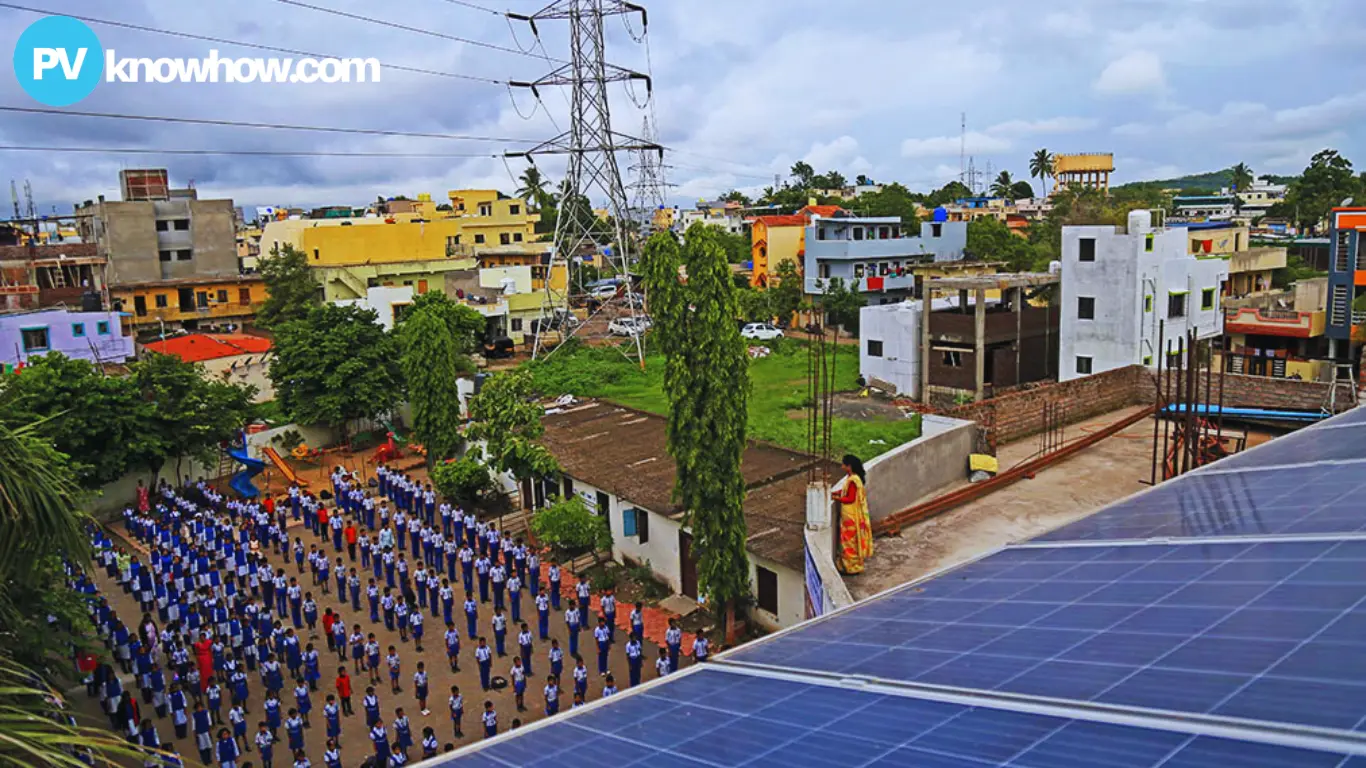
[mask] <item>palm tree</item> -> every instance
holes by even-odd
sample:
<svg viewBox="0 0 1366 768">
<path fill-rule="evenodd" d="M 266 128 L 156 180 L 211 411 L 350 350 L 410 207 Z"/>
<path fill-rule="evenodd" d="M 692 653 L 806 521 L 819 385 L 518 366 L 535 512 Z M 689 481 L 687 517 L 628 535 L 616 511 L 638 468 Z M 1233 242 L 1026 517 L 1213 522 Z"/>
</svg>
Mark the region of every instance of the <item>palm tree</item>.
<svg viewBox="0 0 1366 768">
<path fill-rule="evenodd" d="M 545 180 L 536 166 L 529 166 L 519 179 L 521 186 L 513 192 L 517 197 L 530 201 L 538 211 L 545 207 L 547 193 L 545 187 Z"/>
<path fill-rule="evenodd" d="M 993 197 L 1008 198 L 1012 196 L 1012 188 L 1014 181 L 1008 171 L 1002 170 L 992 184 L 990 192 Z"/>
<path fill-rule="evenodd" d="M 1241 162 L 1230 169 L 1230 181 L 1233 192 L 1246 191 L 1252 184 L 1254 180 L 1254 176 L 1252 170 L 1244 163 Z"/>
<path fill-rule="evenodd" d="M 1048 195 L 1047 179 L 1054 173 L 1054 164 L 1053 157 L 1047 149 L 1041 148 L 1034 153 L 1029 164 L 1031 178 L 1039 178 L 1044 188 L 1044 196 Z"/>
</svg>

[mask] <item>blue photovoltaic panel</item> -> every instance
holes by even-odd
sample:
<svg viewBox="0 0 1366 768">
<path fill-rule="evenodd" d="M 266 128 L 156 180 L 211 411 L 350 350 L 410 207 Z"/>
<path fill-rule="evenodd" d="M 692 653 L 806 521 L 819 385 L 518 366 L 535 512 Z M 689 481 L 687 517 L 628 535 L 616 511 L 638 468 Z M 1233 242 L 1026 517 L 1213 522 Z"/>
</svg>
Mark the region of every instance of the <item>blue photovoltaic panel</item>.
<svg viewBox="0 0 1366 768">
<path fill-rule="evenodd" d="M 905 588 L 803 629 L 738 649 L 725 660 L 834 673 L 1362 731 L 1366 721 L 1366 541 L 1011 548 L 925 583 Z"/>
<path fill-rule="evenodd" d="M 621 696 L 607 705 L 526 732 L 521 736 L 457 758 L 453 762 L 493 766 L 562 767 L 580 765 L 643 766 L 745 766 L 781 768 L 860 766 L 1087 768 L 1102 766 L 1125 768 L 1222 765 L 1312 768 L 1344 765 L 1344 755 L 1227 740 L 1152 729 L 1094 723 L 756 677 L 714 668 L 690 674 L 645 693 Z"/>
<path fill-rule="evenodd" d="M 1128 540 L 1162 537 L 1216 537 L 1242 535 L 1346 533 L 1366 531 L 1366 464 L 1358 465 L 1328 465 L 1229 472 L 1196 472 L 1174 479 L 1151 490 L 1116 503 L 1095 514 L 1038 537 L 1035 541 Z M 1327 436 L 1356 429 L 1333 429 L 1319 431 Z M 1224 467 L 1219 461 L 1210 468 Z"/>
<path fill-rule="evenodd" d="M 1325 423 L 1334 424 L 1366 424 L 1366 407 L 1358 407 L 1334 417 Z"/>
<path fill-rule="evenodd" d="M 1302 464 L 1318 461 L 1338 461 L 1358 459 L 1366 459 L 1366 424 L 1336 426 L 1338 421 L 1324 423 L 1334 425 L 1334 429 L 1306 428 L 1272 440 L 1251 450 L 1236 454 L 1209 465 L 1211 469 L 1250 468 Z"/>
</svg>

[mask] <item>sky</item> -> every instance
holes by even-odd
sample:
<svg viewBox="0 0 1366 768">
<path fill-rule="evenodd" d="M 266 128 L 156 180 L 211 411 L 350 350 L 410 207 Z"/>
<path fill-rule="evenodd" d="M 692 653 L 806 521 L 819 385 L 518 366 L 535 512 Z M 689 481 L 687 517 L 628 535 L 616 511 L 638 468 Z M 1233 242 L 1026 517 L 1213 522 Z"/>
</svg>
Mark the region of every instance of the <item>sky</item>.
<svg viewBox="0 0 1366 768">
<path fill-rule="evenodd" d="M 609 18 L 605 25 L 608 62 L 653 76 L 653 97 L 640 85 L 609 85 L 613 127 L 625 135 L 640 135 L 649 116 L 664 147 L 669 202 L 683 205 L 736 188 L 755 194 L 797 162 L 928 191 L 958 177 L 963 144 L 977 167 L 1027 180 L 1032 151 L 1114 153 L 1116 182 L 1170 177 L 1247 163 L 1258 173 L 1298 173 L 1313 153 L 1331 146 L 1366 169 L 1366 0 L 982 0 L 969 8 L 898 0 L 652 0 L 646 29 L 637 16 Z M 65 212 L 82 199 L 118 195 L 117 171 L 124 168 L 167 167 L 176 186 L 193 182 L 202 197 L 231 197 L 240 205 L 363 205 L 379 196 L 491 187 L 511 192 L 528 161 L 502 155 L 527 148 L 568 128 L 569 92 L 549 85 L 532 92 L 498 83 L 386 68 L 379 84 L 102 84 L 70 110 L 478 136 L 498 141 L 313 133 L 0 112 L 0 146 L 98 147 L 98 154 L 0 151 L 0 182 L 29 180 L 40 213 Z M 541 21 L 541 48 L 526 25 L 489 10 L 534 13 L 540 0 L 305 0 L 314 5 L 432 32 L 428 34 L 326 13 L 280 0 L 5 0 L 6 4 L 335 56 L 375 57 L 382 63 L 502 81 L 531 81 L 555 69 L 570 56 L 566 21 Z M 280 54 L 91 23 L 105 48 L 136 57 L 270 56 Z M 129 149 L 221 149 L 342 153 L 339 157 L 172 156 L 119 154 Z M 42 14 L 0 7 L 0 50 L 13 51 L 19 34 Z M 0 79 L 0 106 L 42 107 L 20 88 L 8 55 Z M 564 174 L 563 156 L 541 156 L 536 163 L 552 181 Z M 380 158 L 349 155 L 357 152 L 461 155 L 437 158 Z M 628 184 L 636 160 L 625 152 L 618 161 Z"/>
</svg>

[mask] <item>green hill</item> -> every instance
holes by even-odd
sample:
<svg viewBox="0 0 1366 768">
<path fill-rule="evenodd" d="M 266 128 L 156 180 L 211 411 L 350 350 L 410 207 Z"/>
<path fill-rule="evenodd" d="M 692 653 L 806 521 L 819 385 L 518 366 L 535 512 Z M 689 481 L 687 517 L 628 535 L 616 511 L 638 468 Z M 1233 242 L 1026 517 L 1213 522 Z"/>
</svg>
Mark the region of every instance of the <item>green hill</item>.
<svg viewBox="0 0 1366 768">
<path fill-rule="evenodd" d="M 1137 181 L 1120 185 L 1116 188 L 1137 187 L 1152 187 L 1164 189 L 1177 189 L 1193 192 L 1217 192 L 1222 188 L 1230 186 L 1231 178 L 1231 169 L 1221 170 L 1166 179 Z M 1269 179 L 1272 183 L 1287 184 L 1297 176 L 1268 175 L 1264 178 Z M 1259 181 L 1264 176 L 1258 175 Z"/>
</svg>

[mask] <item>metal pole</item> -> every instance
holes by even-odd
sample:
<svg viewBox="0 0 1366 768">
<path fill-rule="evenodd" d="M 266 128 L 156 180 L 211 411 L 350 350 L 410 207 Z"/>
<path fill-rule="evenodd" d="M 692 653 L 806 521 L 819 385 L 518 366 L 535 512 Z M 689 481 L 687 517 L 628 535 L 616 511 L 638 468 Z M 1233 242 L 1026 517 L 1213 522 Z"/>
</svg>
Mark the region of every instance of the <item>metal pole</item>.
<svg viewBox="0 0 1366 768">
<path fill-rule="evenodd" d="M 1173 460 L 1173 475 L 1179 475 L 1185 472 L 1186 452 L 1186 442 L 1189 434 L 1185 432 L 1185 413 L 1187 394 L 1185 365 L 1186 357 L 1186 337 L 1182 336 L 1178 343 L 1177 358 L 1178 369 L 1177 376 L 1177 393 L 1176 397 L 1178 406 L 1176 418 L 1181 419 L 1178 423 L 1177 435 L 1181 442 L 1176 446 L 1180 455 Z"/>
<path fill-rule="evenodd" d="M 1172 369 L 1171 360 L 1167 351 L 1170 341 L 1160 352 L 1164 356 L 1166 381 L 1164 388 L 1166 400 L 1164 407 L 1165 416 L 1162 420 L 1163 430 L 1163 442 L 1160 460 L 1162 467 L 1162 480 L 1168 479 L 1168 471 L 1167 460 L 1171 427 L 1172 411 L 1168 410 L 1172 404 Z"/>
<path fill-rule="evenodd" d="M 1204 416 L 1201 423 L 1202 441 L 1209 436 L 1212 415 L 1210 411 L 1212 388 L 1212 364 L 1213 358 L 1212 339 L 1206 341 L 1204 345 L 1206 351 L 1205 376 Z"/>
<path fill-rule="evenodd" d="M 1224 396 L 1225 368 L 1227 364 L 1228 346 L 1226 333 L 1221 333 L 1221 356 L 1220 383 L 1218 399 L 1217 435 L 1222 447 L 1222 429 L 1224 417 Z"/>
<path fill-rule="evenodd" d="M 1157 371 L 1154 380 L 1154 404 L 1157 410 L 1154 417 L 1152 445 L 1152 458 L 1150 470 L 1150 484 L 1156 485 L 1157 479 L 1158 439 L 1158 434 L 1165 394 L 1162 388 L 1162 349 L 1164 338 L 1164 320 L 1159 320 L 1158 339 Z"/>
<path fill-rule="evenodd" d="M 1186 422 L 1184 436 L 1183 474 L 1193 468 L 1195 452 L 1197 448 L 1195 436 L 1195 416 L 1194 409 L 1198 395 L 1197 381 L 1195 377 L 1197 368 L 1195 356 L 1196 340 L 1194 331 L 1188 331 L 1187 336 L 1188 340 L 1186 350 L 1187 380 L 1185 394 L 1187 403 L 1186 408 Z"/>
</svg>

